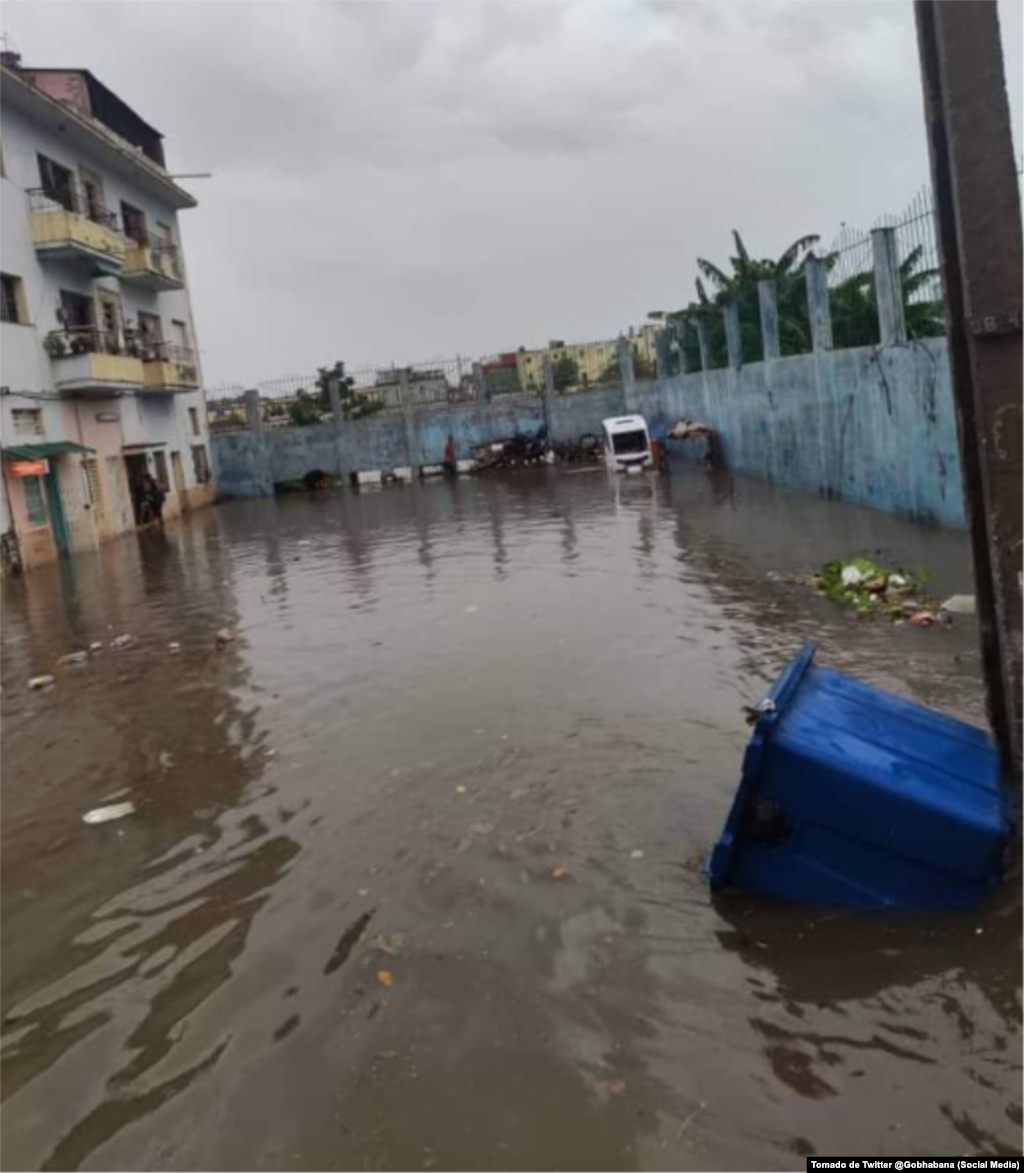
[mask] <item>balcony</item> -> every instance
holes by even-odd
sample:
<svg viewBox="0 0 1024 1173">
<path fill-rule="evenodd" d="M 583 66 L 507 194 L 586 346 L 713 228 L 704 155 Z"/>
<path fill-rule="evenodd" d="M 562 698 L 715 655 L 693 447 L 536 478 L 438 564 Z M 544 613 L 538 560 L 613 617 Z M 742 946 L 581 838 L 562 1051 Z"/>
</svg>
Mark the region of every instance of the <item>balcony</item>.
<svg viewBox="0 0 1024 1173">
<path fill-rule="evenodd" d="M 138 238 L 129 240 L 123 269 L 120 274 L 122 279 L 154 292 L 170 291 L 183 289 L 185 284 L 177 246 L 156 234 L 140 233 Z"/>
<path fill-rule="evenodd" d="M 145 389 L 150 392 L 167 393 L 196 391 L 199 386 L 198 366 L 195 352 L 189 348 L 170 343 L 143 344 L 142 351 Z"/>
<path fill-rule="evenodd" d="M 45 347 L 53 363 L 54 385 L 58 392 L 78 395 L 106 397 L 145 389 L 145 364 L 134 347 L 130 353 L 110 332 L 93 327 L 70 327 L 63 330 L 51 332 L 46 338 Z"/>
<path fill-rule="evenodd" d="M 78 187 L 70 185 L 59 189 L 33 189 L 28 192 L 31 232 L 37 254 L 41 260 L 68 260 L 84 263 L 93 275 L 120 275 L 130 241 L 117 228 L 116 217 L 94 201 L 86 201 Z"/>
</svg>

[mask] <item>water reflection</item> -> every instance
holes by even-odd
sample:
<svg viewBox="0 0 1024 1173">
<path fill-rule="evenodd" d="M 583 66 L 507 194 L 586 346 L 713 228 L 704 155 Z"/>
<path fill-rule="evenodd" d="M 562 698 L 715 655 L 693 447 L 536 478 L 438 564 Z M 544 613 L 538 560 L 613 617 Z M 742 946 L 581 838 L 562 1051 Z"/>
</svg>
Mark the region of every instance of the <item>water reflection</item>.
<svg viewBox="0 0 1024 1173">
<path fill-rule="evenodd" d="M 963 539 L 686 468 L 669 479 L 536 473 L 224 506 L 22 580 L 4 581 L 3 1031 L 4 1164 L 10 1167 L 589 1167 L 781 1167 L 806 1152 L 1007 1145 L 1018 1131 L 1016 935 L 1011 921 L 886 927 L 737 905 L 710 907 L 702 882 L 681 865 L 718 835 L 747 734 L 740 712 L 808 634 L 821 640 L 823 660 L 969 716 L 981 710 L 971 627 L 931 633 L 855 624 L 790 580 L 822 558 L 871 544 L 933 568 L 937 590 L 968 590 Z M 76 647 L 129 631 L 138 645 L 58 673 L 53 693 L 29 693 L 24 682 Z M 119 823 L 86 828 L 80 814 L 114 794 L 132 798 L 139 813 Z M 906 1131 L 894 1147 L 887 1132 L 897 1110 Z M 213 636 L 226 626 L 237 638 L 218 654 Z M 860 1136 L 843 1133 L 842 1112 L 859 1118 Z M 353 924 L 366 929 L 338 952 Z"/>
</svg>

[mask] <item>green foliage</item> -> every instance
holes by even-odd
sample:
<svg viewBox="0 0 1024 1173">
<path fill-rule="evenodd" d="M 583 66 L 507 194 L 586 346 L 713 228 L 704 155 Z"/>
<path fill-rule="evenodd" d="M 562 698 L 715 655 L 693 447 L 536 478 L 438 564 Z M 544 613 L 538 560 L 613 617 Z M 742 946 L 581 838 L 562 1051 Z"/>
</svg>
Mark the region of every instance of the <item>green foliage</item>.
<svg viewBox="0 0 1024 1173">
<path fill-rule="evenodd" d="M 858 557 L 844 560 L 830 560 L 824 564 L 814 578 L 819 593 L 834 602 L 854 608 L 859 616 L 871 617 L 884 615 L 893 620 L 901 620 L 919 611 L 938 611 L 937 601 L 928 597 L 923 592 L 928 573 L 922 570 L 915 575 L 905 571 L 888 568 L 866 558 Z M 856 582 L 843 581 L 844 571 L 857 570 Z"/>
<path fill-rule="evenodd" d="M 318 404 L 317 398 L 305 390 L 300 388 L 297 392 L 295 401 L 289 407 L 289 417 L 293 426 L 307 426 L 321 422 L 321 414 Z"/>
<path fill-rule="evenodd" d="M 648 380 L 656 377 L 656 363 L 653 361 L 641 355 L 639 348 L 635 343 L 633 346 L 633 359 L 634 377 L 638 380 Z"/>
<path fill-rule="evenodd" d="M 868 270 L 854 274 L 829 291 L 834 334 L 837 344 L 847 347 L 874 345 L 879 341 L 877 302 L 873 271 Z M 904 306 L 904 315 L 908 337 L 912 339 L 941 336 L 944 332 L 944 311 L 941 299 L 921 298 L 921 291 L 933 287 L 939 276 L 938 269 L 917 268 L 924 251 L 919 245 L 911 251 L 900 265 L 900 275 Z M 836 259 L 834 255 L 827 258 L 825 263 L 831 267 Z"/>
<path fill-rule="evenodd" d="M 579 367 L 577 361 L 567 355 L 562 355 L 553 365 L 553 374 L 555 389 L 560 392 L 579 383 Z"/>
<path fill-rule="evenodd" d="M 514 394 L 520 390 L 518 367 L 503 365 L 485 371 L 485 383 L 488 394 L 495 395 Z"/>
<path fill-rule="evenodd" d="M 743 361 L 756 362 L 763 358 L 757 282 L 766 278 L 775 280 L 781 354 L 785 356 L 810 352 L 811 344 L 804 265 L 821 238 L 812 234 L 798 237 L 775 260 L 752 258 L 739 232 L 733 231 L 735 252 L 725 269 L 702 257 L 696 261 L 700 275 L 695 279 L 696 300 L 675 311 L 652 310 L 647 316 L 670 329 L 684 354 L 688 371 L 699 370 L 701 365 L 696 322 L 703 318 L 707 323 L 711 368 L 727 365 L 727 351 L 722 310 L 728 304 L 738 305 Z M 830 290 L 833 329 L 837 344 L 846 347 L 878 344 L 877 305 L 871 269 L 852 276 Z M 923 297 L 922 292 L 934 286 L 939 271 L 919 267 L 924 251 L 918 246 L 902 261 L 900 272 L 908 337 L 917 338 L 940 336 L 945 331 L 942 300 Z M 833 253 L 821 259 L 830 270 L 839 259 Z"/>
</svg>

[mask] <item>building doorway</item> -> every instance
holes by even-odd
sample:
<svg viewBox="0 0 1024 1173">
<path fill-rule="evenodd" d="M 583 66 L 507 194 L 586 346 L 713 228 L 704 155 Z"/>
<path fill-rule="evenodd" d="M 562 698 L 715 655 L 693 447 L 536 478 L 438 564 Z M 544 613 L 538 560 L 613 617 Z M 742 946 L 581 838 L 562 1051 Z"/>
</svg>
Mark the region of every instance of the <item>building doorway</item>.
<svg viewBox="0 0 1024 1173">
<path fill-rule="evenodd" d="M 67 555 L 70 548 L 69 534 L 60 489 L 56 461 L 51 460 L 50 467 L 44 478 L 52 538 L 59 555 Z"/>
<path fill-rule="evenodd" d="M 149 519 L 145 503 L 146 496 L 144 479 L 149 470 L 145 453 L 135 453 L 123 456 L 125 464 L 130 492 L 135 524 L 142 525 Z"/>
</svg>

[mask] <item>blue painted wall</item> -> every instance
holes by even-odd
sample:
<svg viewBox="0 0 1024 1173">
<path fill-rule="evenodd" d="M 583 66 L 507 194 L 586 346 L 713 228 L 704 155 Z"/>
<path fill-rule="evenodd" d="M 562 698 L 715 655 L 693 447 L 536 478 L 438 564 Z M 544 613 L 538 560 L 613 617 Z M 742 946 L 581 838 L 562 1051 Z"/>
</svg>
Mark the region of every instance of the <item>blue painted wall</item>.
<svg viewBox="0 0 1024 1173">
<path fill-rule="evenodd" d="M 460 455 L 468 455 L 474 445 L 506 437 L 516 431 L 532 432 L 547 421 L 553 439 L 571 439 L 599 429 L 602 418 L 637 410 L 652 423 L 670 424 L 683 417 L 700 419 L 717 427 L 726 466 L 748 475 L 952 527 L 964 527 L 965 521 L 955 418 L 945 340 L 938 339 L 890 347 L 825 352 L 611 388 L 543 400 L 513 397 L 457 408 L 424 408 L 343 424 L 336 433 L 333 424 L 214 435 L 212 448 L 219 488 L 228 495 L 261 495 L 271 492 L 275 481 L 297 479 L 314 467 L 345 476 L 354 471 L 440 462 L 448 434 L 454 435 Z"/>
</svg>

